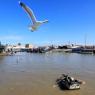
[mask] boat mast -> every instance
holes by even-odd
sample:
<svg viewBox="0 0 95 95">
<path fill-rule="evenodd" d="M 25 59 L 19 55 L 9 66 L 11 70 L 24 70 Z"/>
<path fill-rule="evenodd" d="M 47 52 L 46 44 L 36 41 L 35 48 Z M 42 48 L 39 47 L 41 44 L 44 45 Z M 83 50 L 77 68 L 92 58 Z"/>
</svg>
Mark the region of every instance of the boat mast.
<svg viewBox="0 0 95 95">
<path fill-rule="evenodd" d="M 86 49 L 87 39 L 87 34 L 85 34 L 85 47 Z"/>
</svg>

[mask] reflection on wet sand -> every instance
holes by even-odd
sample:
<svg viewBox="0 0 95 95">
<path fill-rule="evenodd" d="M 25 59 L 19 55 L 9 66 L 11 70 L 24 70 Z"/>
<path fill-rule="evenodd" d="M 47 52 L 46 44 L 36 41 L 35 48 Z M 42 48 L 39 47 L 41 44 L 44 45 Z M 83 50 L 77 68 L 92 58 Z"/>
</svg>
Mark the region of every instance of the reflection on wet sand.
<svg viewBox="0 0 95 95">
<path fill-rule="evenodd" d="M 0 95 L 64 95 L 90 95 L 90 94 L 94 95 L 95 91 L 95 81 L 94 83 L 95 77 L 95 56 L 89 55 L 71 54 L 58 53 L 46 54 L 35 54 L 19 53 L 13 56 L 3 56 L 3 59 L 1 55 L 0 58 Z M 80 79 L 86 81 L 86 85 L 82 85 L 80 90 L 64 91 L 60 90 L 58 87 L 54 87 L 55 83 L 55 81 L 59 76 L 59 75 L 63 73 L 69 73 L 70 75 Z"/>
</svg>

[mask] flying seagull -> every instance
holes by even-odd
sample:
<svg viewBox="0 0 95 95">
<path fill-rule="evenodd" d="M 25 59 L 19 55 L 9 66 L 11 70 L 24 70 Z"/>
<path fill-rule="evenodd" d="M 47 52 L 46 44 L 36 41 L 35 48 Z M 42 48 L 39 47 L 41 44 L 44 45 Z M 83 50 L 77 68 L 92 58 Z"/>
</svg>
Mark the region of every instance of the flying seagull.
<svg viewBox="0 0 95 95">
<path fill-rule="evenodd" d="M 24 2 L 19 1 L 20 6 L 24 9 L 31 19 L 32 21 L 32 25 L 29 26 L 29 30 L 33 32 L 37 30 L 39 26 L 43 24 L 48 22 L 48 20 L 41 21 L 37 21 L 35 16 L 32 10 L 33 9 L 31 9 L 23 3 Z"/>
</svg>

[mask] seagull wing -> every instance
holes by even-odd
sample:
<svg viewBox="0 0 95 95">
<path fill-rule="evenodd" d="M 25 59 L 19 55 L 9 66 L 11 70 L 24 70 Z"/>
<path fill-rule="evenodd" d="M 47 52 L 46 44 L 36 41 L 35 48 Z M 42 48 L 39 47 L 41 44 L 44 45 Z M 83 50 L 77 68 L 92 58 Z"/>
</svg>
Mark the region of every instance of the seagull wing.
<svg viewBox="0 0 95 95">
<path fill-rule="evenodd" d="M 20 6 L 25 10 L 28 15 L 29 15 L 33 22 L 33 25 L 36 21 L 36 17 L 34 15 L 32 10 L 27 6 L 23 3 L 21 2 L 19 2 Z"/>
</svg>

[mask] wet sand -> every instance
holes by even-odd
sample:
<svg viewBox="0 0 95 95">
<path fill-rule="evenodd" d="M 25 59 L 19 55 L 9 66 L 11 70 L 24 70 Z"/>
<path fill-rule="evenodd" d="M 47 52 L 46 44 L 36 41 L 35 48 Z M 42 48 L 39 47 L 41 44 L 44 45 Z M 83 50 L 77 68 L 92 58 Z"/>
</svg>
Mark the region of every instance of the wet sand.
<svg viewBox="0 0 95 95">
<path fill-rule="evenodd" d="M 91 55 L 72 54 L 60 53 L 36 54 L 20 53 L 15 54 L 17 55 L 11 56 L 0 56 L 0 95 L 91 95 L 89 94 L 94 95 L 95 93 L 95 56 Z M 86 81 L 86 84 L 81 86 L 81 88 L 80 90 L 76 90 L 68 91 L 61 90 L 57 87 L 54 87 L 55 83 L 55 80 L 63 73 L 69 73 L 69 75 L 82 80 Z"/>
</svg>

